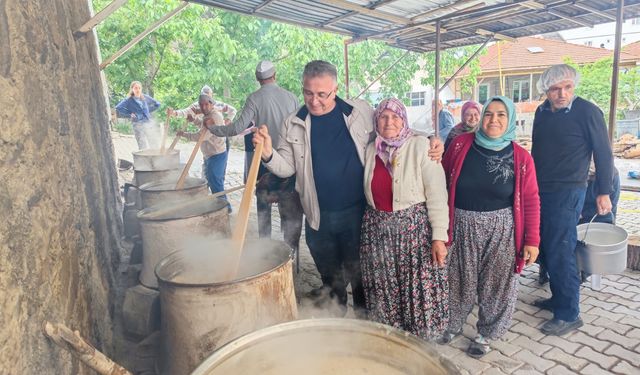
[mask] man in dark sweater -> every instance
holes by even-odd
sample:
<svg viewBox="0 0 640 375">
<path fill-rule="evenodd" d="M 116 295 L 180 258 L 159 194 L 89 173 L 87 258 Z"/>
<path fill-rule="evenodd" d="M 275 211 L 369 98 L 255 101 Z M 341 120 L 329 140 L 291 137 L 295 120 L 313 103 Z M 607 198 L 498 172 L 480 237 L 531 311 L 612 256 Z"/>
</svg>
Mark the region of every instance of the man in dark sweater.
<svg viewBox="0 0 640 375">
<path fill-rule="evenodd" d="M 596 166 L 597 195 L 596 202 L 598 214 L 610 213 L 612 206 L 609 195 L 612 190 L 613 157 L 607 134 L 607 130 L 602 111 L 592 103 L 573 94 L 579 79 L 577 72 L 570 66 L 563 64 L 550 67 L 542 74 L 538 83 L 538 91 L 546 93 L 547 99 L 536 110 L 533 127 L 532 152 L 536 168 L 541 200 L 541 253 L 542 263 L 549 273 L 552 298 L 534 302 L 537 307 L 553 310 L 554 318 L 543 325 L 540 330 L 547 335 L 562 335 L 583 325 L 579 312 L 579 291 L 580 279 L 575 253 L 577 238 L 576 226 L 579 220 L 585 197 L 590 162 L 592 155 Z"/>
</svg>

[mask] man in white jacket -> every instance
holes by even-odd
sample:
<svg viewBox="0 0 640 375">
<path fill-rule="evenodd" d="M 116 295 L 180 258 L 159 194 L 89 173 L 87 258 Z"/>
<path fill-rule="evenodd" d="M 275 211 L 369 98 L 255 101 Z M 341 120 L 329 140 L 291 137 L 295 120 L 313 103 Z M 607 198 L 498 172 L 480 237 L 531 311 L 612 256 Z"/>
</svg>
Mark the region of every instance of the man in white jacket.
<svg viewBox="0 0 640 375">
<path fill-rule="evenodd" d="M 363 186 L 365 149 L 374 136 L 373 110 L 368 103 L 362 100 L 343 100 L 337 96 L 337 69 L 327 61 L 315 60 L 306 65 L 303 74 L 303 94 L 305 105 L 287 118 L 280 132 L 277 150 L 273 150 L 268 128 L 262 125 L 254 137 L 254 143 L 264 142 L 262 156 L 263 164 L 275 174 L 281 177 L 296 176 L 296 189 L 300 195 L 303 208 L 306 217 L 305 228 L 306 241 L 322 279 L 323 289 L 314 294 L 320 294 L 325 291 L 341 305 L 346 313 L 347 296 L 346 287 L 351 284 L 354 306 L 357 315 L 364 314 L 365 304 L 359 260 L 360 228 L 366 203 Z M 433 139 L 430 154 L 438 160 L 443 152 L 442 142 Z"/>
</svg>

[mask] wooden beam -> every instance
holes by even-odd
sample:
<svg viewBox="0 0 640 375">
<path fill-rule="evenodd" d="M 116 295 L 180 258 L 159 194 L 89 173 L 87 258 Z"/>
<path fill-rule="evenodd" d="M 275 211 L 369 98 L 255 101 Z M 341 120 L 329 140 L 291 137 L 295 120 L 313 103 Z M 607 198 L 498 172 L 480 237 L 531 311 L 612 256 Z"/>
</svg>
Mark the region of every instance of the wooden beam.
<svg viewBox="0 0 640 375">
<path fill-rule="evenodd" d="M 593 28 L 594 25 L 578 19 L 576 18 L 582 16 L 583 15 L 571 16 L 567 15 L 556 10 L 550 9 L 545 11 L 552 15 L 566 20 L 585 27 Z"/>
<path fill-rule="evenodd" d="M 80 27 L 74 34 L 77 35 L 81 35 L 86 33 L 92 29 L 113 13 L 119 8 L 127 2 L 127 0 L 114 0 L 106 6 L 98 13 L 91 18 Z"/>
<path fill-rule="evenodd" d="M 261 4 L 252 9 L 251 13 L 255 13 L 266 7 L 275 1 L 276 0 L 266 0 Z"/>
<path fill-rule="evenodd" d="M 576 2 L 577 3 L 573 4 L 575 7 L 588 11 L 591 13 L 599 15 L 613 21 L 616 21 L 616 17 L 607 13 L 606 12 L 593 7 L 592 6 Z"/>
<path fill-rule="evenodd" d="M 367 15 L 396 23 L 408 25 L 412 24 L 411 20 L 401 17 L 385 12 L 373 9 L 344 0 L 319 0 L 320 3 L 322 3 L 338 7 L 342 9 L 354 11 L 358 13 Z M 429 31 L 434 31 L 433 27 L 425 24 L 421 24 L 416 27 L 419 27 Z"/>
<path fill-rule="evenodd" d="M 163 24 L 171 18 L 186 8 L 190 4 L 184 0 L 180 5 L 173 10 L 168 13 L 145 30 L 141 33 L 135 37 L 128 43 L 123 47 L 99 65 L 101 70 L 108 66 L 134 46 L 145 37 Z"/>
<path fill-rule="evenodd" d="M 612 74 L 610 102 L 609 123 L 609 141 L 612 146 L 615 132 L 616 120 L 616 114 L 618 94 L 619 68 L 621 46 L 622 32 L 622 28 L 624 20 L 623 16 L 624 0 L 617 0 L 616 27 L 615 41 L 614 56 Z"/>
<path fill-rule="evenodd" d="M 356 15 L 360 13 L 354 11 L 350 11 L 346 13 L 339 16 L 337 16 L 329 20 L 318 25 L 318 26 L 323 27 L 342 20 Z"/>
<path fill-rule="evenodd" d="M 477 29 L 475 33 L 481 35 L 486 36 L 490 36 L 496 39 L 510 42 L 514 43 L 516 42 L 516 38 L 510 37 L 506 35 L 500 33 L 496 33 L 488 30 L 482 29 Z"/>
</svg>

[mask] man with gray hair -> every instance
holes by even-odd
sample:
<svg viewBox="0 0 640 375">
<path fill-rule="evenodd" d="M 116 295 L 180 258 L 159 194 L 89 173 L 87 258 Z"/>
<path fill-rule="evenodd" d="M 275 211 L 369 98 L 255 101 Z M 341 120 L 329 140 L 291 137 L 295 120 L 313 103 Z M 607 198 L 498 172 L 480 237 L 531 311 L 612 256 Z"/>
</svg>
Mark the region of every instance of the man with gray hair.
<svg viewBox="0 0 640 375">
<path fill-rule="evenodd" d="M 256 79 L 261 86 L 258 90 L 249 95 L 239 117 L 233 122 L 221 127 L 213 127 L 209 130 L 215 135 L 221 137 L 228 137 L 240 134 L 253 124 L 260 125 L 265 124 L 273 134 L 278 135 L 286 117 L 298 109 L 298 100 L 292 93 L 278 86 L 276 82 L 276 69 L 271 61 L 263 60 L 257 64 L 255 72 Z M 294 190 L 295 178 L 282 179 L 270 174 L 262 165 L 258 175 L 259 180 L 256 190 L 258 222 L 258 229 L 260 238 L 270 238 L 272 230 L 271 220 L 272 204 L 277 202 L 285 242 L 297 252 L 302 228 L 302 209 L 299 196 Z M 253 157 L 254 147 L 251 141 L 252 134 L 246 134 L 245 139 L 245 180 Z"/>
<path fill-rule="evenodd" d="M 547 335 L 561 335 L 581 327 L 583 323 L 579 315 L 579 293 L 580 279 L 576 258 L 577 233 L 576 229 L 584 202 L 590 163 L 592 155 L 596 168 L 597 212 L 602 215 L 609 213 L 613 207 L 609 195 L 612 191 L 613 156 L 602 111 L 594 104 L 575 95 L 574 91 L 579 81 L 579 76 L 575 69 L 565 64 L 551 66 L 541 76 L 537 85 L 539 91 L 546 94 L 546 99 L 536 110 L 533 127 L 532 142 L 532 154 L 535 163 L 541 201 L 541 239 L 540 250 L 542 263 L 548 272 L 552 297 L 534 302 L 537 307 L 553 311 L 554 317 L 540 328 Z"/>
<path fill-rule="evenodd" d="M 373 110 L 369 104 L 362 100 L 344 100 L 337 96 L 338 87 L 336 67 L 328 62 L 320 60 L 308 62 L 304 69 L 302 91 L 305 105 L 287 118 L 279 134 L 271 135 L 271 129 L 263 126 L 255 133 L 253 143 L 264 143 L 262 155 L 263 164 L 276 175 L 283 177 L 296 175 L 296 189 L 299 193 L 306 218 L 305 229 L 306 241 L 322 279 L 323 287 L 312 291 L 314 296 L 328 295 L 337 300 L 344 314 L 347 309 L 347 285 L 351 284 L 354 307 L 357 316 L 364 316 L 366 307 L 359 260 L 360 230 L 366 203 L 364 191 L 364 155 L 366 147 L 375 137 Z M 432 158 L 439 159 L 443 151 L 443 144 L 437 140 L 438 148 L 429 151 Z"/>
</svg>

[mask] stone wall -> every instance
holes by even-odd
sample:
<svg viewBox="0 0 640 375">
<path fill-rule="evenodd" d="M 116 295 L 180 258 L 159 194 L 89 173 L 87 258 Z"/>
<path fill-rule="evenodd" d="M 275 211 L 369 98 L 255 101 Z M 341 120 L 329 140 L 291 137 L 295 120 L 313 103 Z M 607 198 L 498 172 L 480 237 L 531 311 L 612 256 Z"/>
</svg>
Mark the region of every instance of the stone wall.
<svg viewBox="0 0 640 375">
<path fill-rule="evenodd" d="M 108 115 L 98 63 L 96 41 L 93 32 L 75 39 L 72 32 L 90 17 L 88 0 L 63 0 L 29 1 L 0 0 L 0 374 L 93 374 L 65 351 L 50 343 L 40 332 L 44 319 L 64 323 L 79 331 L 100 349 L 108 353 L 113 352 L 113 336 L 115 268 L 119 258 L 118 241 L 122 227 L 118 214 L 120 204 L 112 145 L 108 129 Z"/>
</svg>

